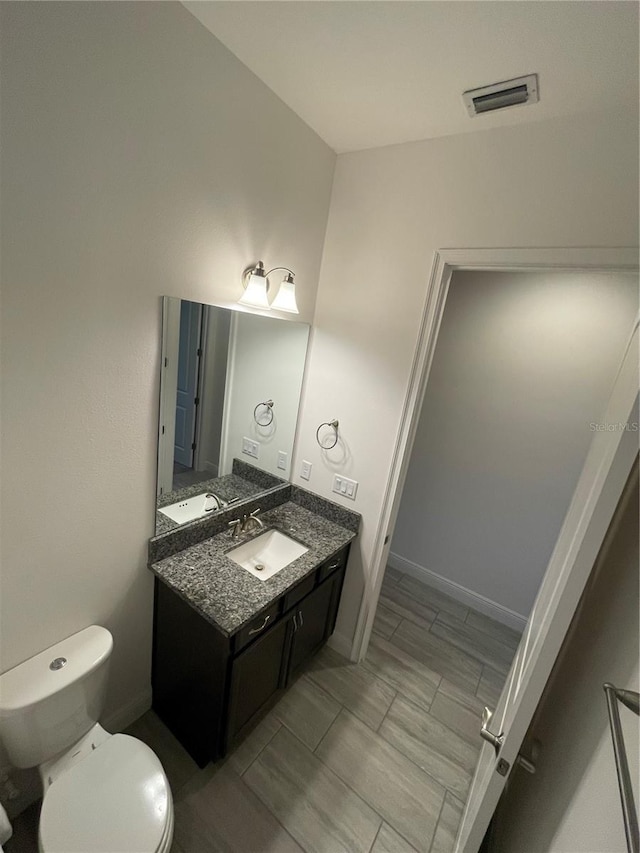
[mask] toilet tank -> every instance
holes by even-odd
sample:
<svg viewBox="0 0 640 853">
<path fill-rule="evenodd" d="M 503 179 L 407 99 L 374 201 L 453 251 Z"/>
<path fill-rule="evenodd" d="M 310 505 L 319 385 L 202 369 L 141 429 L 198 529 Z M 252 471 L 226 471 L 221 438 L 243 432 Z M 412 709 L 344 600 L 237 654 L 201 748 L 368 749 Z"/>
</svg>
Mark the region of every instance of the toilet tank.
<svg viewBox="0 0 640 853">
<path fill-rule="evenodd" d="M 112 634 L 101 626 L 90 626 L 25 661 L 0 676 L 0 737 L 13 764 L 19 768 L 35 767 L 66 749 L 84 735 L 99 720 L 104 704 L 109 660 L 113 645 Z"/>
</svg>

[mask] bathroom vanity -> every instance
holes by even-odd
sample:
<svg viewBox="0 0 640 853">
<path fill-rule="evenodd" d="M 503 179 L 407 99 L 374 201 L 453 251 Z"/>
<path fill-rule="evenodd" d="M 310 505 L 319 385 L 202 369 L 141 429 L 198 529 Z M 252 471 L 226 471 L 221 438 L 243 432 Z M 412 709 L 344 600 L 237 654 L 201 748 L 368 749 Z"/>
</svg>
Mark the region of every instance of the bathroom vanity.
<svg viewBox="0 0 640 853">
<path fill-rule="evenodd" d="M 223 516 L 220 530 L 204 540 L 157 560 L 168 547 L 166 539 L 150 551 L 150 567 L 156 576 L 152 681 L 153 708 L 200 766 L 225 755 L 275 703 L 312 655 L 324 644 L 334 630 L 351 540 L 358 534 L 359 515 L 290 485 L 289 499 L 260 515 L 265 530 L 253 530 L 234 539 Z M 227 556 L 240 545 L 260 537 L 267 530 L 277 530 L 306 547 L 306 551 L 265 581 L 255 576 Z"/>
</svg>

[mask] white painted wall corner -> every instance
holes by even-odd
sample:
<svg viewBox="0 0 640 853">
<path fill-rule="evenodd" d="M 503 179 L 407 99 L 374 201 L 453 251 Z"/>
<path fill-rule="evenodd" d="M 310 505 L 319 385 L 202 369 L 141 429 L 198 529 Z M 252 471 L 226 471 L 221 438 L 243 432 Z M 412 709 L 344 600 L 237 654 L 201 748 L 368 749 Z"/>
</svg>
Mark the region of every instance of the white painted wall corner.
<svg viewBox="0 0 640 853">
<path fill-rule="evenodd" d="M 355 660 L 352 656 L 353 640 L 338 632 L 334 632 L 327 641 L 327 645 L 339 654 L 349 660 Z"/>
<path fill-rule="evenodd" d="M 390 553 L 388 559 L 388 565 L 428 585 L 465 605 L 517 631 L 522 634 L 529 618 L 479 594 L 397 554 Z"/>
<path fill-rule="evenodd" d="M 107 715 L 101 723 L 108 732 L 114 733 L 123 731 L 147 711 L 151 708 L 152 700 L 152 695 L 151 688 L 149 687 L 132 698 L 129 702 Z"/>
</svg>

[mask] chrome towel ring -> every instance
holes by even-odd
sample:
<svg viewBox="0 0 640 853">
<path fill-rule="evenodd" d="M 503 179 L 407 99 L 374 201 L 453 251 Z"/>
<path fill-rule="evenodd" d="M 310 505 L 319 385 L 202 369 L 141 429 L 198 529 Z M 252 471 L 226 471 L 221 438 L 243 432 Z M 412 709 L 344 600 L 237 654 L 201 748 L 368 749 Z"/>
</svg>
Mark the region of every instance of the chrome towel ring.
<svg viewBox="0 0 640 853">
<path fill-rule="evenodd" d="M 339 435 L 338 431 L 339 423 L 338 419 L 333 420 L 328 422 L 324 422 L 320 424 L 316 432 L 316 438 L 317 442 L 322 449 L 328 450 L 334 448 L 338 441 Z M 329 443 L 323 443 L 320 438 L 320 432 L 323 427 L 327 427 L 334 430 L 334 434 L 332 437 L 333 440 L 329 439 Z"/>
<path fill-rule="evenodd" d="M 255 408 L 253 413 L 254 421 L 260 426 L 267 426 L 272 423 L 274 416 L 273 408 L 274 404 L 274 400 L 270 399 L 266 401 L 258 403 Z M 263 406 L 266 410 L 259 419 L 258 414 L 258 410 Z M 264 419 L 266 415 L 266 419 Z"/>
</svg>

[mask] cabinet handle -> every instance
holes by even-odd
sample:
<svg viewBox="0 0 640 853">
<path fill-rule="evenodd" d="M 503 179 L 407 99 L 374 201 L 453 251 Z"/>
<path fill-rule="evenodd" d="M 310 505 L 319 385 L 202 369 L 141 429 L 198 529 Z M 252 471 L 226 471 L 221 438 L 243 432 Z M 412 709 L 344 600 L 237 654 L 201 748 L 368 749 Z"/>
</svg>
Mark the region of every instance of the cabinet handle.
<svg viewBox="0 0 640 853">
<path fill-rule="evenodd" d="M 297 614 L 294 614 L 293 617 L 294 632 L 296 632 L 298 630 L 297 619 Z"/>
<path fill-rule="evenodd" d="M 265 628 L 271 617 L 270 615 L 266 615 L 263 623 L 260 627 L 249 630 L 249 635 L 252 635 L 260 632 Z"/>
<path fill-rule="evenodd" d="M 301 610 L 298 613 L 300 620 L 300 628 L 302 628 L 304 624 L 303 614 Z"/>
<path fill-rule="evenodd" d="M 340 561 L 338 561 L 329 566 L 329 570 L 333 570 L 339 567 L 340 565 Z"/>
</svg>

